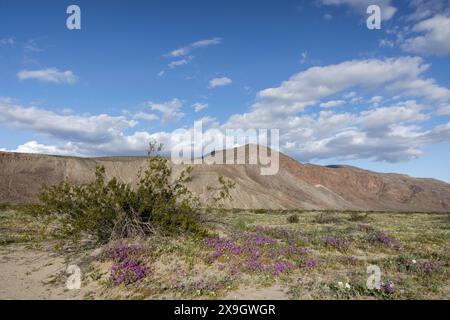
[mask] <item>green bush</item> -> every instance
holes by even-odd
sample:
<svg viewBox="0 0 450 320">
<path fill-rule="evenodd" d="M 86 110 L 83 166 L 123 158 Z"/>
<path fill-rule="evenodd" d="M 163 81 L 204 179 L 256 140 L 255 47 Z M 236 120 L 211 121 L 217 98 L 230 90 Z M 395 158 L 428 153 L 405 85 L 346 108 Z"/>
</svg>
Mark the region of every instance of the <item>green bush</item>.
<svg viewBox="0 0 450 320">
<path fill-rule="evenodd" d="M 6 210 L 10 209 L 11 205 L 7 203 L 0 203 L 0 210 Z"/>
<path fill-rule="evenodd" d="M 54 215 L 57 219 L 57 231 L 59 235 L 67 239 L 78 240 L 87 238 L 96 243 L 103 243 L 116 239 L 138 237 L 157 232 L 162 234 L 189 233 L 200 236 L 206 232 L 201 223 L 199 199 L 187 189 L 186 184 L 191 181 L 192 167 L 188 167 L 172 182 L 171 178 L 172 170 L 168 163 L 168 159 L 156 154 L 163 148 L 151 142 L 147 160 L 147 167 L 139 172 L 137 187 L 133 189 L 130 184 L 123 183 L 114 178 L 107 182 L 105 178 L 105 167 L 97 167 L 94 182 L 82 185 L 76 185 L 66 182 L 44 189 L 40 195 L 41 205 L 39 209 L 40 213 Z M 219 192 L 220 196 L 215 200 L 219 201 L 230 196 L 228 192 L 224 194 Z M 230 186 L 221 176 L 220 184 Z"/>
<path fill-rule="evenodd" d="M 252 211 L 256 214 L 267 214 L 269 211 L 270 210 L 264 209 L 255 209 Z"/>
<path fill-rule="evenodd" d="M 300 222 L 299 221 L 299 217 L 295 214 L 288 216 L 287 221 L 289 222 L 287 223 L 292 223 L 292 224 Z"/>
</svg>

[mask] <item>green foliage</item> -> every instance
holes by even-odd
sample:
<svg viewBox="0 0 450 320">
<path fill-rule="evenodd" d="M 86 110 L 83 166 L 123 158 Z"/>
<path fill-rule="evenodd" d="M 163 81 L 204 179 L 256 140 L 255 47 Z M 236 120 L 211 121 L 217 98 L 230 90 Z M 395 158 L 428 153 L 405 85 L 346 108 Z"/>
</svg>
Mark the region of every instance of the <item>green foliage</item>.
<svg viewBox="0 0 450 320">
<path fill-rule="evenodd" d="M 188 190 L 186 184 L 190 182 L 193 168 L 189 167 L 180 173 L 179 177 L 172 181 L 172 169 L 169 164 L 169 160 L 159 155 L 162 146 L 152 142 L 149 146 L 147 165 L 138 175 L 137 188 L 113 178 L 106 182 L 105 167 L 97 167 L 94 181 L 88 184 L 76 185 L 66 182 L 44 189 L 40 195 L 41 205 L 39 209 L 40 213 L 54 215 L 59 221 L 57 231 L 63 238 L 77 240 L 88 238 L 95 243 L 104 243 L 114 239 L 140 237 L 156 232 L 164 234 L 187 233 L 199 236 L 207 233 L 201 224 L 199 199 Z M 219 182 L 225 190 L 217 189 L 218 194 L 215 198 L 217 202 L 228 196 L 233 184 L 220 177 Z"/>
<path fill-rule="evenodd" d="M 0 210 L 6 210 L 10 208 L 11 207 L 10 204 L 6 203 L 0 203 Z"/>
<path fill-rule="evenodd" d="M 294 214 L 293 214 L 289 216 L 288 217 L 287 219 L 288 223 L 293 223 L 291 224 L 297 223 L 299 222 L 299 218 L 298 215 Z"/>
<path fill-rule="evenodd" d="M 227 199 L 232 199 L 232 197 L 230 193 L 233 188 L 235 187 L 235 183 L 231 181 L 226 179 L 222 176 L 221 175 L 218 179 L 219 187 L 215 187 L 209 186 L 208 185 L 207 190 L 211 193 L 212 199 L 211 199 L 214 207 L 220 209 L 224 210 L 224 206 L 223 201 Z"/>
<path fill-rule="evenodd" d="M 256 214 L 268 214 L 269 210 L 265 209 L 255 209 L 252 211 Z"/>
</svg>

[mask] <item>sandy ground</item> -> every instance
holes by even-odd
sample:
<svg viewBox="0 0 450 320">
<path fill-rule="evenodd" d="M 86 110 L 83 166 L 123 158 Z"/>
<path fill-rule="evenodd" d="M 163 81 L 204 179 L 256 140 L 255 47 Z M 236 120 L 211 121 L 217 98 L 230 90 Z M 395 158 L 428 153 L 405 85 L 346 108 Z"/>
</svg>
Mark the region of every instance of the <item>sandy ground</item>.
<svg viewBox="0 0 450 320">
<path fill-rule="evenodd" d="M 24 246 L 15 245 L 1 248 L 0 251 L 0 299 L 16 299 L 49 300 L 82 299 L 88 293 L 93 291 L 92 283 L 86 286 L 82 286 L 81 290 L 68 290 L 66 286 L 67 275 L 65 273 L 67 266 L 63 258 L 43 249 L 31 249 Z M 229 293 L 223 298 L 232 300 L 249 299 L 256 300 L 263 299 L 287 299 L 288 297 L 278 284 L 270 287 L 256 290 L 254 288 L 246 287 Z"/>
<path fill-rule="evenodd" d="M 52 253 L 43 249 L 31 249 L 24 246 L 15 245 L 0 248 L 0 299 L 82 299 L 87 292 L 89 292 L 90 287 L 83 287 L 79 290 L 67 290 L 66 283 L 67 276 L 65 272 L 67 265 L 62 257 L 56 256 Z"/>
<path fill-rule="evenodd" d="M 269 287 L 256 289 L 252 287 L 247 287 L 241 288 L 236 291 L 230 292 L 223 298 L 226 300 L 269 300 L 267 299 L 274 300 L 285 300 L 289 299 L 289 298 L 285 291 L 278 283 L 274 285 Z"/>
</svg>

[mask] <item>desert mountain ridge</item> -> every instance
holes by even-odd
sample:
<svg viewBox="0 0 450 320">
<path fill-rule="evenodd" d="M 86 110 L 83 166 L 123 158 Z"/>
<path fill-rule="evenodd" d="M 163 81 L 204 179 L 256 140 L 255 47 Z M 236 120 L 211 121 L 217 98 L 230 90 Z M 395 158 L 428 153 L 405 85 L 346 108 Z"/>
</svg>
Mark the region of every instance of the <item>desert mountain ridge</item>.
<svg viewBox="0 0 450 320">
<path fill-rule="evenodd" d="M 193 179 L 189 186 L 191 190 L 199 195 L 202 201 L 208 202 L 207 187 L 215 184 L 219 175 L 235 181 L 236 186 L 232 191 L 233 200 L 225 205 L 230 208 L 255 209 L 353 210 L 393 211 L 406 212 L 450 212 L 450 184 L 434 179 L 416 178 L 401 174 L 389 173 L 378 173 L 350 166 L 324 166 L 300 163 L 288 156 L 280 152 L 278 174 L 265 176 L 260 173 L 261 166 L 257 164 L 249 164 L 247 159 L 241 159 L 243 164 L 210 164 L 194 164 Z M 43 185 L 50 186 L 58 183 L 66 179 L 74 183 L 83 183 L 91 181 L 94 177 L 95 167 L 102 164 L 105 168 L 107 178 L 116 177 L 125 182 L 133 184 L 136 180 L 139 169 L 146 164 L 146 157 L 126 156 L 91 158 L 0 152 L 0 203 L 32 203 L 37 201 L 37 196 Z M 248 157 L 249 145 L 231 150 L 219 151 L 213 156 L 226 152 L 235 152 L 235 160 L 239 156 L 239 148 L 244 148 Z M 178 174 L 186 165 L 173 165 L 174 175 Z M 268 150 L 269 154 L 278 151 Z"/>
</svg>

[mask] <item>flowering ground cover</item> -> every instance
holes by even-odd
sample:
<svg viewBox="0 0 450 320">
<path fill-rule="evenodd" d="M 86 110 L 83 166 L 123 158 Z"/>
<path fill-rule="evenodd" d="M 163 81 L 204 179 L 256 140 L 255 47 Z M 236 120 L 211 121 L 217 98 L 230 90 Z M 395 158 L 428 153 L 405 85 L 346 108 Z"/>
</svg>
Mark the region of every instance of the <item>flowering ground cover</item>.
<svg viewBox="0 0 450 320">
<path fill-rule="evenodd" d="M 364 214 L 362 219 L 355 219 L 353 213 L 328 212 L 256 211 L 236 210 L 225 212 L 207 212 L 205 221 L 214 221 L 207 224 L 208 234 L 203 237 L 153 235 L 143 239 L 126 242 L 112 243 L 105 247 L 95 248 L 89 259 L 80 260 L 84 283 L 88 285 L 94 284 L 97 289 L 86 294 L 85 299 L 198 299 L 245 298 L 324 299 L 450 299 L 449 259 L 450 255 L 450 217 L 445 214 L 379 213 Z M 2 248 L 6 249 L 12 246 L 48 246 L 57 239 L 39 236 L 36 221 L 11 209 L 0 214 L 0 227 L 2 231 Z M 376 266 L 380 270 L 378 287 L 370 288 L 366 285 L 371 274 L 367 272 L 369 266 Z M 51 285 L 63 285 L 66 276 L 60 274 Z M 294 213 L 299 219 L 288 219 Z M 331 214 L 334 219 L 326 219 L 326 214 Z"/>
</svg>

